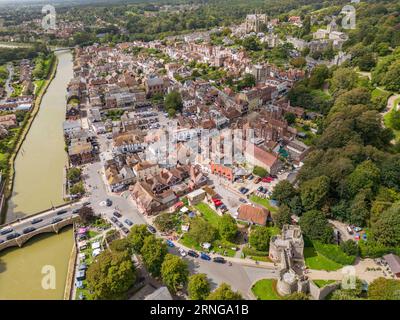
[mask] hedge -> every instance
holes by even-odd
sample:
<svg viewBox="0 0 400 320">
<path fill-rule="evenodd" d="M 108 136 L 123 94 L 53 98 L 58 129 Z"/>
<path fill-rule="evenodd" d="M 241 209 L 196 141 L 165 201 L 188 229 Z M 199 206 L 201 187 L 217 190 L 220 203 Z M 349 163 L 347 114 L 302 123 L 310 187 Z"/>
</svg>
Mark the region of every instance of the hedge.
<svg viewBox="0 0 400 320">
<path fill-rule="evenodd" d="M 244 247 L 242 251 L 246 256 L 268 256 L 269 254 L 269 252 L 265 251 L 259 251 L 255 249 L 248 247 Z"/>
<path fill-rule="evenodd" d="M 400 248 L 398 247 L 387 247 L 377 243 L 373 241 L 359 241 L 360 255 L 363 258 L 374 258 L 381 257 L 386 254 L 392 253 L 398 255 L 400 255 Z"/>
<path fill-rule="evenodd" d="M 337 263 L 344 265 L 352 265 L 354 262 L 356 258 L 355 256 L 350 256 L 343 252 L 339 246 L 332 244 L 324 244 L 320 242 L 316 241 L 314 241 L 314 247 L 316 251 L 317 251 L 322 255 L 331 260 Z"/>
</svg>

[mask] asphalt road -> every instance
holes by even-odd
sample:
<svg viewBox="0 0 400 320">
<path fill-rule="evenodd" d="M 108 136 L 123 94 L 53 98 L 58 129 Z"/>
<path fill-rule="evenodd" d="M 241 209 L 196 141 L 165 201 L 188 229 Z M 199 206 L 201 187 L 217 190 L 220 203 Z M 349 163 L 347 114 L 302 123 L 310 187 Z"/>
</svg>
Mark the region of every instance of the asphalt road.
<svg viewBox="0 0 400 320">
<path fill-rule="evenodd" d="M 53 224 L 53 219 L 57 217 L 64 219 L 71 217 L 73 213 L 71 212 L 75 209 L 78 209 L 82 207 L 83 202 L 87 201 L 87 199 L 83 199 L 83 200 L 77 203 L 56 209 L 57 210 L 50 210 L 42 214 L 31 217 L 29 219 L 25 219 L 20 221 L 16 221 L 10 225 L 2 228 L 1 230 L 7 230 L 12 229 L 13 231 L 4 235 L 0 235 L 0 242 L 7 241 L 7 236 L 14 233 L 18 233 L 21 235 L 23 234 L 23 230 L 28 227 L 33 227 L 37 229 Z M 35 224 L 31 224 L 33 220 L 39 218 L 44 220 Z M 57 216 L 57 212 L 62 210 L 67 210 L 67 213 L 62 214 Z"/>
</svg>

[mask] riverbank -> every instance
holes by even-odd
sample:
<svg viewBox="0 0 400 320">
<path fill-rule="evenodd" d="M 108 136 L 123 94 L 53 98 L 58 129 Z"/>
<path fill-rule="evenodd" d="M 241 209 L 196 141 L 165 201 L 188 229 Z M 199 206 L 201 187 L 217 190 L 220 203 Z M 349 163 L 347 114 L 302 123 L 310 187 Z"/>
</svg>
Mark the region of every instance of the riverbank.
<svg viewBox="0 0 400 320">
<path fill-rule="evenodd" d="M 10 169 L 6 177 L 2 177 L 5 179 L 4 198 L 4 204 L 1 209 L 0 224 L 4 223 L 7 217 L 8 202 L 12 194 L 13 187 L 14 183 L 15 173 L 15 160 L 17 155 L 20 150 L 22 145 L 25 140 L 28 133 L 36 116 L 39 111 L 40 107 L 43 97 L 52 81 L 57 73 L 58 59 L 56 56 L 52 61 L 52 65 L 50 69 L 50 73 L 47 78 L 45 83 L 42 87 L 40 91 L 35 98 L 34 103 L 30 112 L 29 117 L 25 123 L 25 120 L 20 131 L 17 138 L 17 143 L 15 148 L 10 157 L 9 161 L 9 165 Z"/>
</svg>

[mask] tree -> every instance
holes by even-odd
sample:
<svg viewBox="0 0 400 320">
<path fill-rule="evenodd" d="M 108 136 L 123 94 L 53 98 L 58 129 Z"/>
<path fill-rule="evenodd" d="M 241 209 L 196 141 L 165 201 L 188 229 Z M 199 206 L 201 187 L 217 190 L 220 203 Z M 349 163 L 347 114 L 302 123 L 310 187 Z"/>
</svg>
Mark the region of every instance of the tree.
<svg viewBox="0 0 400 320">
<path fill-rule="evenodd" d="M 373 236 L 373 238 L 379 243 L 386 246 L 391 246 L 395 247 L 400 245 L 400 205 L 398 202 L 382 213 L 378 218 L 375 224 L 371 225 L 371 229 Z"/>
<path fill-rule="evenodd" d="M 326 176 L 320 176 L 302 183 L 300 187 L 300 195 L 302 204 L 306 210 L 320 209 L 325 203 L 327 199 L 329 194 L 330 182 L 329 178 Z"/>
<path fill-rule="evenodd" d="M 142 249 L 140 250 L 145 265 L 147 269 L 152 275 L 156 277 L 160 275 L 161 273 L 162 264 L 167 253 L 168 252 L 166 244 L 160 239 L 158 239 L 153 235 L 148 235 L 144 240 Z"/>
<path fill-rule="evenodd" d="M 78 214 L 80 218 L 83 223 L 87 223 L 94 219 L 94 212 L 92 208 L 87 206 L 84 206 L 80 208 Z"/>
<path fill-rule="evenodd" d="M 231 286 L 223 282 L 220 286 L 207 297 L 207 300 L 243 300 L 243 299 L 240 293 L 236 292 L 234 292 L 231 288 Z"/>
<path fill-rule="evenodd" d="M 68 181 L 73 182 L 78 182 L 81 176 L 81 171 L 80 169 L 76 167 L 71 167 L 73 168 L 68 169 L 67 173 L 67 177 Z"/>
<path fill-rule="evenodd" d="M 249 238 L 249 242 L 252 247 L 259 251 L 267 251 L 269 247 L 269 245 L 270 235 L 268 230 L 266 227 L 258 226 L 251 230 L 251 232 Z"/>
<path fill-rule="evenodd" d="M 368 290 L 368 298 L 372 300 L 400 300 L 400 281 L 392 279 L 386 279 L 381 277 L 376 279 L 369 285 Z"/>
<path fill-rule="evenodd" d="M 274 189 L 271 198 L 279 202 L 280 206 L 281 205 L 283 204 L 288 205 L 292 198 L 296 196 L 297 195 L 297 191 L 296 190 L 290 182 L 286 180 L 282 180 L 284 181 L 281 181 L 276 185 Z"/>
<path fill-rule="evenodd" d="M 291 224 L 291 215 L 290 208 L 286 205 L 282 205 L 278 208 L 280 209 L 274 214 L 273 215 L 273 219 L 274 223 L 278 228 L 282 229 L 283 225 L 287 224 Z"/>
<path fill-rule="evenodd" d="M 237 85 L 237 90 L 240 91 L 245 88 L 250 88 L 255 86 L 256 82 L 256 80 L 253 74 L 247 73 L 243 76 L 243 80 L 242 78 Z"/>
<path fill-rule="evenodd" d="M 358 78 L 357 74 L 351 69 L 345 68 L 338 68 L 338 69 L 334 71 L 331 81 L 331 85 L 332 91 L 336 92 L 342 89 L 345 90 L 349 90 L 353 89 L 356 85 Z"/>
<path fill-rule="evenodd" d="M 345 287 L 342 282 L 342 286 L 341 289 L 335 290 L 332 295 L 332 300 L 357 300 L 361 299 L 363 289 L 363 285 L 362 281 L 358 278 L 355 278 L 355 282 L 348 283 L 349 287 Z"/>
<path fill-rule="evenodd" d="M 93 293 L 93 297 L 100 300 L 117 299 L 123 299 L 126 292 L 134 283 L 136 279 L 136 275 L 134 266 L 130 256 L 127 252 L 119 252 L 106 250 L 101 253 L 89 267 L 87 271 L 87 279 L 88 289 Z"/>
<path fill-rule="evenodd" d="M 320 211 L 316 210 L 311 210 L 313 211 L 308 211 L 303 214 L 300 218 L 299 222 L 302 232 L 312 240 L 318 240 L 325 243 L 330 243 L 333 238 L 333 230 L 327 219 L 324 214 Z"/>
<path fill-rule="evenodd" d="M 243 40 L 242 44 L 245 49 L 249 51 L 259 51 L 261 48 L 260 43 L 259 45 L 258 39 L 254 36 L 250 36 L 252 37 L 247 37 Z"/>
<path fill-rule="evenodd" d="M 267 176 L 268 172 L 267 170 L 261 167 L 257 166 L 255 166 L 253 170 L 253 174 L 259 176 L 259 177 L 263 177 Z"/>
<path fill-rule="evenodd" d="M 159 215 L 155 218 L 154 222 L 157 227 L 157 229 L 161 231 L 162 232 L 169 232 L 173 230 L 174 230 L 176 224 L 174 220 L 174 214 L 166 212 Z"/>
<path fill-rule="evenodd" d="M 302 67 L 306 66 L 307 62 L 305 58 L 303 57 L 298 57 L 294 58 L 290 60 L 290 64 L 291 64 L 296 68 L 304 68 Z"/>
<path fill-rule="evenodd" d="M 189 236 L 193 239 L 198 243 L 206 243 L 204 242 L 210 243 L 212 242 L 216 239 L 217 235 L 217 230 L 209 223 L 203 219 L 199 217 L 195 217 L 192 221 L 189 232 Z"/>
<path fill-rule="evenodd" d="M 180 95 L 179 91 L 173 90 L 165 96 L 165 109 L 169 111 L 167 112 L 170 113 L 170 110 L 174 110 L 176 112 L 181 111 L 182 107 L 183 109 L 183 104 L 181 94 Z"/>
<path fill-rule="evenodd" d="M 342 251 L 348 255 L 353 256 L 358 256 L 359 250 L 358 244 L 354 241 L 350 239 L 349 240 L 341 242 L 340 247 Z"/>
<path fill-rule="evenodd" d="M 323 64 L 319 65 L 317 65 L 312 71 L 310 77 L 308 81 L 308 85 L 312 88 L 315 89 L 321 89 L 325 81 L 329 76 L 329 70 L 327 66 Z"/>
<path fill-rule="evenodd" d="M 77 182 L 79 183 L 75 183 L 70 189 L 71 196 L 72 195 L 80 195 L 84 193 L 85 193 L 85 189 L 83 183 L 84 182 Z"/>
<path fill-rule="evenodd" d="M 207 298 L 207 297 L 210 293 L 210 284 L 207 278 L 207 275 L 203 273 L 199 274 L 195 274 L 189 277 L 188 286 L 188 290 L 189 296 L 191 300 L 203 300 Z"/>
<path fill-rule="evenodd" d="M 222 216 L 223 217 L 219 220 L 218 225 L 219 233 L 222 238 L 228 241 L 233 241 L 237 235 L 238 229 L 236 221 L 230 214 L 226 214 Z"/>
<path fill-rule="evenodd" d="M 383 85 L 385 85 L 387 90 L 398 92 L 400 91 L 400 84 L 398 80 L 400 77 L 400 61 L 397 60 L 397 61 L 390 65 L 388 71 L 385 75 L 383 79 Z"/>
<path fill-rule="evenodd" d="M 360 189 L 368 189 L 375 190 L 379 184 L 380 176 L 380 172 L 376 165 L 370 160 L 366 160 L 357 166 L 355 170 L 349 175 L 346 182 L 348 191 L 350 196 L 358 193 Z"/>
<path fill-rule="evenodd" d="M 177 256 L 171 254 L 167 254 L 162 264 L 161 271 L 161 275 L 164 283 L 166 284 L 170 291 L 175 292 L 184 286 L 188 279 L 189 272 L 187 262 Z"/>
<path fill-rule="evenodd" d="M 126 238 L 120 238 L 122 239 L 117 239 L 111 242 L 109 246 L 109 247 L 111 251 L 122 252 L 126 252 L 130 254 L 132 254 L 132 246 L 128 239 Z"/>
<path fill-rule="evenodd" d="M 296 115 L 293 113 L 289 112 L 285 114 L 284 117 L 288 124 L 291 125 L 295 123 L 296 121 Z"/>
<path fill-rule="evenodd" d="M 371 71 L 372 68 L 376 65 L 376 61 L 373 54 L 371 53 L 367 53 L 358 59 L 358 67 L 359 67 L 361 71 Z"/>
<path fill-rule="evenodd" d="M 147 230 L 147 226 L 145 225 L 134 225 L 131 229 L 131 230 L 128 236 L 128 240 L 132 243 L 132 247 L 135 253 L 140 253 L 144 243 L 144 239 L 150 235 L 152 234 Z"/>
</svg>

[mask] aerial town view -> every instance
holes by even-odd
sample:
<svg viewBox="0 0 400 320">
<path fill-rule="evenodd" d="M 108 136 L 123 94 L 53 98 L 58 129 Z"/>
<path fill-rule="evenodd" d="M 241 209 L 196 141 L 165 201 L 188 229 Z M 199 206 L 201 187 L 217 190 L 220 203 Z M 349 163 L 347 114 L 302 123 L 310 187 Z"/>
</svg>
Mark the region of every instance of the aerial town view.
<svg viewBox="0 0 400 320">
<path fill-rule="evenodd" d="M 186 300 L 258 300 L 257 304 L 267 304 L 266 300 L 400 300 L 400 2 L 396 0 L 9 0 L 0 0 L 0 300 L 132 300 L 174 300 L 171 304 Z"/>
</svg>

